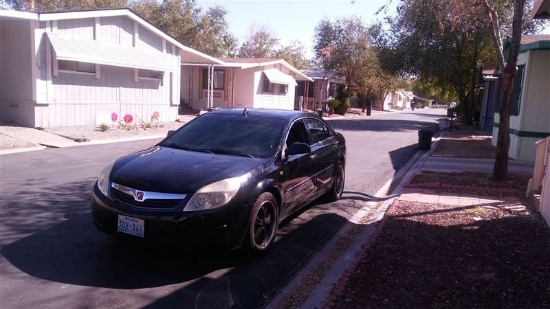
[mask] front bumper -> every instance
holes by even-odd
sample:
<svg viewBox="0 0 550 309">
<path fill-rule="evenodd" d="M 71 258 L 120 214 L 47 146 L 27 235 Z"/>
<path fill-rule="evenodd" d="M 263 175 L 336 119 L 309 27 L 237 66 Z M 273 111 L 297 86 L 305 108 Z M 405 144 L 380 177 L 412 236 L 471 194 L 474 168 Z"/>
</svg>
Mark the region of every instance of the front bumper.
<svg viewBox="0 0 550 309">
<path fill-rule="evenodd" d="M 206 213 L 174 211 L 173 213 L 167 212 L 160 214 L 154 212 L 148 213 L 142 210 L 136 211 L 126 205 L 122 205 L 118 202 L 104 196 L 95 186 L 92 196 L 91 207 L 94 225 L 100 230 L 114 237 L 160 242 L 173 243 L 181 245 L 200 246 L 212 246 L 233 249 L 241 246 L 246 230 L 250 207 L 239 205 L 234 202 L 214 212 Z M 144 234 L 143 238 L 122 233 L 117 231 L 118 215 L 122 215 L 144 220 Z"/>
</svg>

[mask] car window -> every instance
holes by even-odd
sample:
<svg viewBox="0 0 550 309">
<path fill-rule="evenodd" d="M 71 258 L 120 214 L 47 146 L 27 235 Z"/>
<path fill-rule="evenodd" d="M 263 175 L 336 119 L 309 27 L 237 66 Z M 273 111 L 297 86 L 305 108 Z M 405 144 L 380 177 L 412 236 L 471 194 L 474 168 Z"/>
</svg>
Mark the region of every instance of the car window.
<svg viewBox="0 0 550 309">
<path fill-rule="evenodd" d="M 203 151 L 211 151 L 217 153 L 231 153 L 236 154 L 241 153 L 249 156 L 265 158 L 271 156 L 278 148 L 282 137 L 282 133 L 286 124 L 285 120 L 269 118 L 253 117 L 245 117 L 238 115 L 216 114 L 205 114 L 189 123 L 159 143 L 160 146 L 190 150 Z"/>
<path fill-rule="evenodd" d="M 322 122 L 316 119 L 310 118 L 309 118 L 305 120 L 306 127 L 310 134 L 311 142 L 312 145 L 316 143 L 320 142 L 332 136 L 330 129 Z"/>
<path fill-rule="evenodd" d="M 286 142 L 286 146 L 289 147 L 292 143 L 301 142 L 299 143 L 304 143 L 309 145 L 309 138 L 305 127 L 302 121 L 299 120 L 294 123 L 291 127 L 288 134 Z"/>
</svg>

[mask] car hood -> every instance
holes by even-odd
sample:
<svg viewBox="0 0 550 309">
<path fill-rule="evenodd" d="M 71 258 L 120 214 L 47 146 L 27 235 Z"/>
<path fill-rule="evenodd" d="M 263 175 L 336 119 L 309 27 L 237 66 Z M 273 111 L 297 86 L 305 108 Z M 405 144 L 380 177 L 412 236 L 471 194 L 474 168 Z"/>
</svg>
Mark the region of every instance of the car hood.
<svg viewBox="0 0 550 309">
<path fill-rule="evenodd" d="M 121 158 L 116 161 L 111 172 L 110 179 L 114 182 L 133 188 L 148 191 L 171 193 L 189 193 L 194 192 L 206 185 L 222 179 L 240 176 L 255 169 L 260 169 L 267 160 L 263 159 L 223 155 L 174 149 L 157 146 Z"/>
</svg>

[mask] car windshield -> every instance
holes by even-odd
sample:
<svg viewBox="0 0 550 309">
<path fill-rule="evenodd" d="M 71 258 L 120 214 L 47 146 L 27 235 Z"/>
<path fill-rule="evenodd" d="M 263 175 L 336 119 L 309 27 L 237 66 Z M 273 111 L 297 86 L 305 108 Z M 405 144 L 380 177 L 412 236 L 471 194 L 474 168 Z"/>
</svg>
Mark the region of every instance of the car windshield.
<svg viewBox="0 0 550 309">
<path fill-rule="evenodd" d="M 274 154 L 280 143 L 281 137 L 286 121 L 279 119 L 260 117 L 246 117 L 241 115 L 213 114 L 206 114 L 192 121 L 159 143 L 160 146 L 191 151 L 209 152 L 219 154 L 250 157 L 266 158 Z"/>
</svg>

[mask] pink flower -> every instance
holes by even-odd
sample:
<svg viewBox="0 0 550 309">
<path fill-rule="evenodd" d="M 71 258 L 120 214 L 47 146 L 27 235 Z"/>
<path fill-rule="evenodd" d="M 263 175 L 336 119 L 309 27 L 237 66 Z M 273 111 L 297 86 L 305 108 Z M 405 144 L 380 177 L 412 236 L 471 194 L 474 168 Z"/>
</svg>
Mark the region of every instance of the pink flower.
<svg viewBox="0 0 550 309">
<path fill-rule="evenodd" d="M 116 122 L 118 118 L 118 116 L 114 111 L 111 115 L 111 118 L 112 122 Z"/>
<path fill-rule="evenodd" d="M 159 116 L 160 116 L 158 112 L 156 111 L 152 114 L 151 119 L 152 120 L 158 120 Z"/>
<path fill-rule="evenodd" d="M 131 123 L 133 120 L 133 116 L 130 114 L 126 114 L 124 117 L 124 122 L 129 123 Z"/>
</svg>

